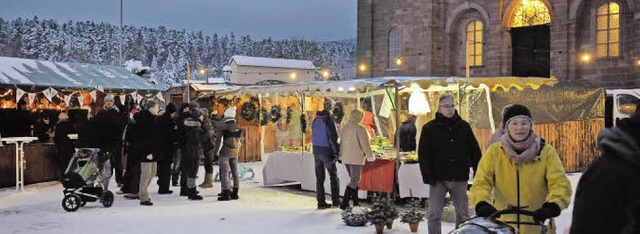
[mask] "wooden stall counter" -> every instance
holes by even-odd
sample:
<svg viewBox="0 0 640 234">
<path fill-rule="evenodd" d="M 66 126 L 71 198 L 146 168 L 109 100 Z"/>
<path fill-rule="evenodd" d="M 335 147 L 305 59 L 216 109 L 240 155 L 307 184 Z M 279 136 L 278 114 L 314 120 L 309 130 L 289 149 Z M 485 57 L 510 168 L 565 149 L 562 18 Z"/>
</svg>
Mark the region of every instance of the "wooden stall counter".
<svg viewBox="0 0 640 234">
<path fill-rule="evenodd" d="M 32 144 L 25 144 L 24 149 L 26 165 L 24 172 L 24 176 L 25 184 L 29 184 L 55 180 L 59 178 L 59 173 L 54 161 L 53 160 L 56 156 L 56 152 L 54 144 L 48 143 L 45 144 L 36 143 Z M 16 185 L 16 176 L 15 171 L 16 167 L 15 156 L 16 151 L 14 144 L 8 144 L 4 143 L 0 148 L 0 187 L 11 187 Z"/>
</svg>

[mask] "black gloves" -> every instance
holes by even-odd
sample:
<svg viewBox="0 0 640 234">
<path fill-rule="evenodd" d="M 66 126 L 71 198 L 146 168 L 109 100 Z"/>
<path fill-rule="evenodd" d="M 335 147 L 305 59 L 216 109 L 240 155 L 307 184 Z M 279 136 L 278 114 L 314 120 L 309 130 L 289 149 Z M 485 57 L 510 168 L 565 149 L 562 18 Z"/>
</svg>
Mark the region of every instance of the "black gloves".
<svg viewBox="0 0 640 234">
<path fill-rule="evenodd" d="M 480 201 L 475 207 L 476 215 L 482 217 L 488 217 L 497 212 L 497 210 L 495 207 L 488 203 L 484 201 Z M 498 218 L 499 216 L 495 217 Z"/>
<path fill-rule="evenodd" d="M 547 219 L 553 218 L 559 216 L 561 211 L 560 207 L 556 204 L 547 202 L 548 203 L 544 203 L 542 207 L 534 212 L 534 216 L 533 217 L 535 222 L 543 222 Z"/>
</svg>

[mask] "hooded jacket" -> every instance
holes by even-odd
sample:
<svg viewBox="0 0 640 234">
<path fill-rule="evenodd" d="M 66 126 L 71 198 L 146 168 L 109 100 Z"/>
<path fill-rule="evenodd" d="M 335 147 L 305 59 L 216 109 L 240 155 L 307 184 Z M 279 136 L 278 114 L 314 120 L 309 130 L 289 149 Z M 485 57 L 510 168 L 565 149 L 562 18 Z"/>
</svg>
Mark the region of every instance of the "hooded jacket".
<svg viewBox="0 0 640 234">
<path fill-rule="evenodd" d="M 371 149 L 369 135 L 365 127 L 361 123 L 363 117 L 362 112 L 352 111 L 350 117 L 349 122 L 343 127 L 340 146 L 340 159 L 344 164 L 359 165 L 364 165 L 366 158 L 372 158 L 374 157 Z"/>
<path fill-rule="evenodd" d="M 503 148 L 502 142 L 497 142 L 491 145 L 480 161 L 470 192 L 470 205 L 475 207 L 479 202 L 483 201 L 493 205 L 497 210 L 506 209 L 509 205 L 518 206 L 527 206 L 526 210 L 534 211 L 542 207 L 545 202 L 555 203 L 561 210 L 567 208 L 571 199 L 572 191 L 570 183 L 565 174 L 563 165 L 556 151 L 551 145 L 542 143 L 540 153 L 531 162 L 523 164 L 517 164 L 507 156 Z M 529 225 L 520 225 L 521 233 L 541 233 L 541 227 Z M 502 215 L 500 220 L 507 221 L 516 221 L 516 215 Z M 520 220 L 526 222 L 533 222 L 532 217 L 520 215 Z M 551 231 L 555 228 L 552 224 Z"/>
<path fill-rule="evenodd" d="M 580 179 L 575 196 L 571 233 L 640 233 L 640 142 L 633 139 L 632 135 L 618 128 L 602 129 L 598 137 L 598 149 L 602 152 L 602 156 L 592 163 Z M 640 131 L 639 126 L 635 126 L 635 132 Z"/>
<path fill-rule="evenodd" d="M 223 118 L 218 126 L 215 134 L 219 136 L 215 145 L 219 147 L 219 157 L 228 157 L 233 158 L 238 157 L 239 150 L 241 146 L 243 134 L 243 130 L 240 128 L 235 119 L 236 114 L 235 107 L 231 107 L 226 110 Z"/>
<path fill-rule="evenodd" d="M 450 119 L 438 112 L 435 119 L 429 122 L 423 126 L 418 147 L 418 152 L 419 164 L 424 183 L 428 184 L 432 184 L 438 181 L 469 181 L 469 168 L 472 167 L 475 171 L 482 154 L 477 141 L 469 124 L 465 121 L 461 119 L 457 112 Z"/>
</svg>

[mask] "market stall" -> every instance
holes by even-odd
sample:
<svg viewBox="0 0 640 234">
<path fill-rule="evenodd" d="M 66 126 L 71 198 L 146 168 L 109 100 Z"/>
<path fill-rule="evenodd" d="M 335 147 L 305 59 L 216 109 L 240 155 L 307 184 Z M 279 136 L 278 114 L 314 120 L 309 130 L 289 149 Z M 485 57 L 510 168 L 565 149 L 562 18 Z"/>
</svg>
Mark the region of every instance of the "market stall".
<svg viewBox="0 0 640 234">
<path fill-rule="evenodd" d="M 4 57 L 0 57 L 0 134 L 3 138 L 10 137 L 17 137 L 34 136 L 34 125 L 45 117 L 49 118 L 49 126 L 54 127 L 58 120 L 58 115 L 62 112 L 66 112 L 71 122 L 75 124 L 75 116 L 79 115 L 94 114 L 102 107 L 104 97 L 109 94 L 114 95 L 116 100 L 116 105 L 120 105 L 121 112 L 136 104 L 141 104 L 148 99 L 157 99 L 164 102 L 162 94 L 158 88 L 144 79 L 121 67 L 94 64 L 64 63 Z M 53 162 L 56 156 L 55 148 L 51 139 L 34 143 L 26 144 L 24 148 L 26 165 L 24 175 L 26 183 L 38 182 L 56 179 L 60 176 Z M 15 171 L 15 163 L 7 163 L 14 154 L 14 146 L 10 144 L 4 144 L 0 149 L 0 172 L 8 172 Z M 9 186 L 15 182 L 15 175 L 1 173 L 0 178 L 0 187 Z"/>
<path fill-rule="evenodd" d="M 426 196 L 425 185 L 421 183 L 420 173 L 415 152 L 400 153 L 393 145 L 396 130 L 399 123 L 397 113 L 401 110 L 408 111 L 417 116 L 415 125 L 419 130 L 423 124 L 434 118 L 439 96 L 444 93 L 454 93 L 458 114 L 470 123 L 483 151 L 501 119 L 501 110 L 506 104 L 521 103 L 531 107 L 538 133 L 557 148 L 568 172 L 577 171 L 598 154 L 594 146 L 597 132 L 602 126 L 604 102 L 603 89 L 558 84 L 554 78 L 521 78 L 517 77 L 479 78 L 437 77 L 384 77 L 344 81 L 323 81 L 297 84 L 262 86 L 243 86 L 223 95 L 217 95 L 216 100 L 236 98 L 239 114 L 246 122 L 258 127 L 261 154 L 270 153 L 269 159 L 263 159 L 266 168 L 296 168 L 296 172 L 285 175 L 288 170 L 265 169 L 265 185 L 273 185 L 277 180 L 302 182 L 304 175 L 313 179 L 313 163 L 301 163 L 305 157 L 311 157 L 310 133 L 308 125 L 314 119 L 316 111 L 321 110 L 325 100 L 331 100 L 335 105 L 332 116 L 339 131 L 350 111 L 359 108 L 371 113 L 370 122 L 365 123 L 376 138 L 371 139 L 375 154 L 382 160 L 396 159 L 394 171 L 386 177 L 398 183 L 401 196 L 408 196 L 410 190 L 416 196 Z M 366 189 L 376 192 L 381 190 L 384 179 L 378 179 Z M 567 143 L 559 140 L 565 137 L 571 138 L 578 146 L 567 147 Z M 294 165 L 283 163 L 290 161 L 299 163 Z M 267 178 L 281 178 L 271 181 Z"/>
</svg>

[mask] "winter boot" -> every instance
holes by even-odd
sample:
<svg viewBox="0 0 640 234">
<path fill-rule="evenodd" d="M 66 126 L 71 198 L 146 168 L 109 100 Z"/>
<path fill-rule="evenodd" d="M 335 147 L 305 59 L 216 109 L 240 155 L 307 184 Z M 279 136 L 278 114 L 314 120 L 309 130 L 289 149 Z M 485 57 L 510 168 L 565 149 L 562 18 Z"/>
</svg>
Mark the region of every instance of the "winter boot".
<svg viewBox="0 0 640 234">
<path fill-rule="evenodd" d="M 230 190 L 224 189 L 223 189 L 221 193 L 221 196 L 218 197 L 218 201 L 229 201 L 230 199 Z"/>
<path fill-rule="evenodd" d="M 232 193 L 231 191 L 230 198 L 231 200 L 235 200 L 239 199 L 238 193 L 239 187 L 234 187 Z"/>
<path fill-rule="evenodd" d="M 188 191 L 188 199 L 191 200 L 203 200 L 203 197 L 199 195 L 196 193 L 196 189 L 194 188 L 190 188 Z"/>
<path fill-rule="evenodd" d="M 351 200 L 352 194 L 353 189 L 348 186 L 346 186 L 346 187 L 343 198 L 342 203 L 341 203 L 339 208 L 343 210 L 345 210 L 349 205 L 349 201 Z"/>
<path fill-rule="evenodd" d="M 352 192 L 351 197 L 353 201 L 353 205 L 355 206 L 359 206 L 359 200 L 358 195 L 359 187 L 356 187 L 356 189 L 352 189 Z"/>
<path fill-rule="evenodd" d="M 189 188 L 185 187 L 180 187 L 180 196 L 188 196 L 189 194 Z"/>
<path fill-rule="evenodd" d="M 205 176 L 205 178 L 202 184 L 199 185 L 199 187 L 204 188 L 212 188 L 213 186 L 213 174 L 211 173 L 207 173 Z"/>
<path fill-rule="evenodd" d="M 172 173 L 172 179 L 171 177 L 172 183 L 171 181 L 172 186 L 176 187 L 179 186 L 179 173 Z"/>
</svg>

